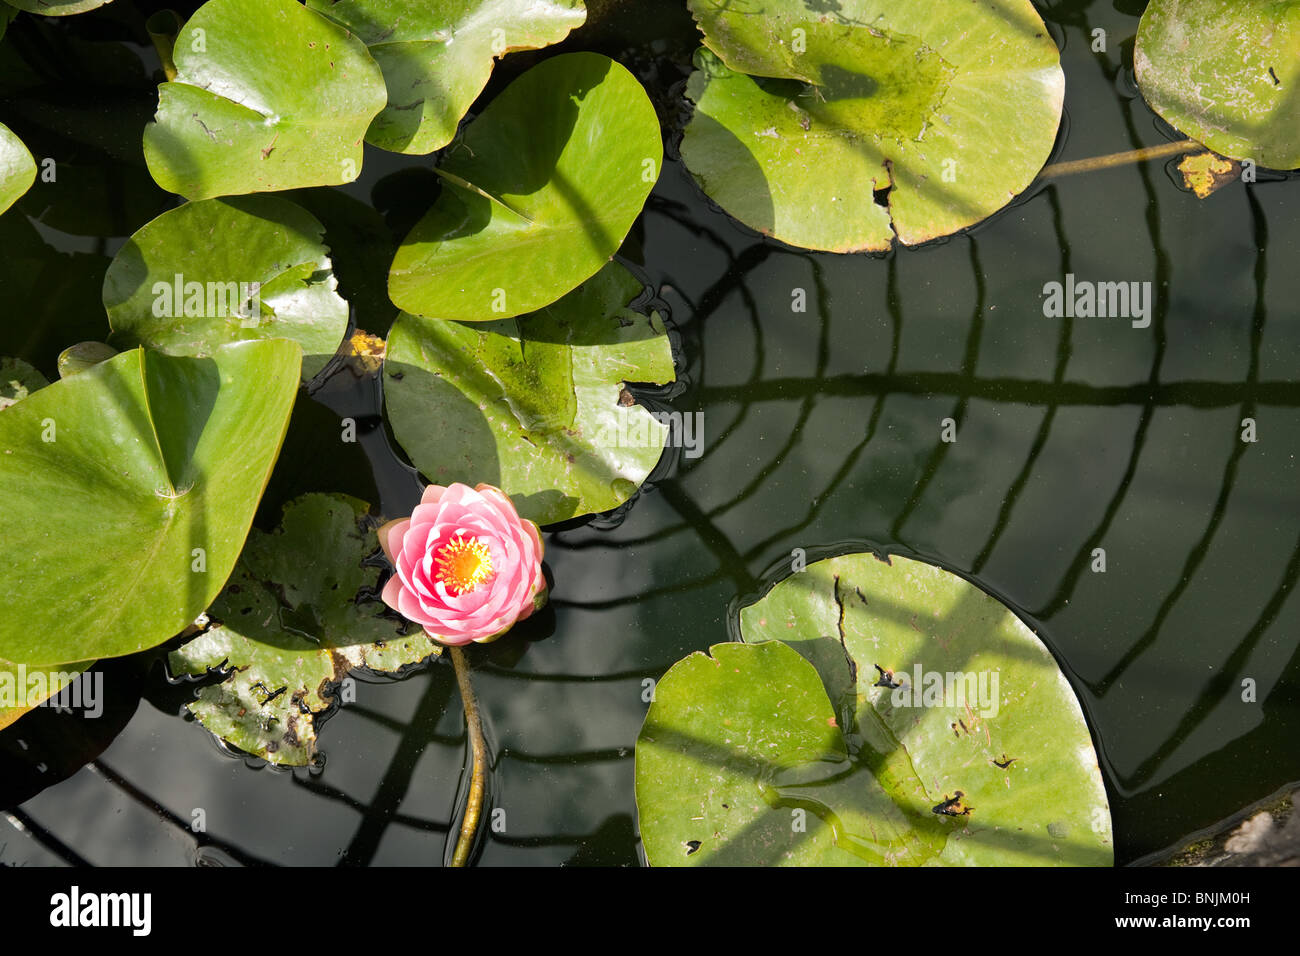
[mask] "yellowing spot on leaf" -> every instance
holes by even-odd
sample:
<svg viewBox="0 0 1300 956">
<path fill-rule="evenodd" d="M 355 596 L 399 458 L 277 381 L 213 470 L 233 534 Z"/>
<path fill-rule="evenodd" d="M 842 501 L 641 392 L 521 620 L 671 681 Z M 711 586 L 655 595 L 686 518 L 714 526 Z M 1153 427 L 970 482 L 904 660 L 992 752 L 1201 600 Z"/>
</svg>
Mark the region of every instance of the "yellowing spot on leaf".
<svg viewBox="0 0 1300 956">
<path fill-rule="evenodd" d="M 1185 187 L 1193 191 L 1198 198 L 1204 199 L 1220 188 L 1238 178 L 1240 167 L 1238 163 L 1221 157 L 1209 151 L 1186 156 L 1177 167 L 1181 173 Z"/>
<path fill-rule="evenodd" d="M 382 366 L 386 351 L 386 342 L 381 338 L 359 329 L 353 333 L 348 342 L 345 360 L 348 366 L 358 378 L 377 374 Z"/>
</svg>

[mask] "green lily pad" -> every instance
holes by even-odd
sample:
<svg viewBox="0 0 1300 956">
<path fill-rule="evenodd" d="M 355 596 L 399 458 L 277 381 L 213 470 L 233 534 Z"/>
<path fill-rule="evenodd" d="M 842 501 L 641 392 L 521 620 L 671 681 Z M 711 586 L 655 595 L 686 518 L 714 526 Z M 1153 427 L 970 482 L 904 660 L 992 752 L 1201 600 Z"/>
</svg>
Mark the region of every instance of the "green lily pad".
<svg viewBox="0 0 1300 956">
<path fill-rule="evenodd" d="M 0 357 L 0 410 L 6 409 L 36 391 L 50 383 L 41 372 L 23 360 L 10 357 Z"/>
<path fill-rule="evenodd" d="M 43 702 L 55 696 L 95 662 L 85 661 L 58 665 L 52 668 L 29 669 L 22 665 L 16 665 L 0 659 L 0 731 L 9 726 Z"/>
<path fill-rule="evenodd" d="M 386 98 L 381 71 L 361 42 L 339 25 L 292 0 L 208 0 L 182 28 L 173 51 L 177 79 L 159 85 L 159 108 L 154 122 L 145 127 L 144 150 L 149 169 L 159 186 L 192 199 L 345 183 L 356 179 L 362 166 L 362 140 L 371 121 L 384 107 Z"/>
<path fill-rule="evenodd" d="M 194 201 L 164 213 L 138 230 L 117 254 L 104 277 L 103 300 L 116 340 L 176 354 L 203 355 L 228 342 L 281 337 L 295 340 L 303 347 L 303 376 L 310 380 L 336 352 L 348 325 L 348 305 L 338 294 L 327 247 L 321 243 L 324 229 L 315 218 L 291 202 L 276 196 L 253 196 Z"/>
<path fill-rule="evenodd" d="M 35 181 L 36 167 L 34 159 L 21 140 L 4 125 L 0 123 L 0 215 L 28 190 Z"/>
<path fill-rule="evenodd" d="M 906 245 L 918 244 L 968 227 L 995 213 L 1030 184 L 1051 152 L 1062 111 L 1064 82 L 1057 49 L 1029 0 L 940 4 L 894 0 L 770 0 L 759 7 L 724 0 L 690 0 L 708 46 L 685 92 L 696 108 L 681 145 L 683 160 L 707 195 L 744 224 L 791 245 L 837 252 L 885 251 L 896 237 Z"/>
<path fill-rule="evenodd" d="M 365 559 L 379 547 L 375 532 L 379 522 L 369 516 L 366 503 L 345 495 L 307 494 L 285 505 L 281 529 L 272 535 L 253 529 L 231 579 L 209 611 L 213 626 L 168 656 L 172 674 L 203 675 L 216 668 L 230 673 L 224 682 L 203 687 L 188 709 L 210 731 L 236 747 L 279 765 L 303 766 L 312 762 L 316 752 L 316 717 L 336 705 L 331 687 L 356 667 L 390 673 L 440 653 L 440 647 L 421 630 L 394 616 L 377 597 L 378 566 L 364 566 Z"/>
<path fill-rule="evenodd" d="M 3 0 L 8 4 L 17 9 L 42 16 L 64 16 L 77 14 L 89 11 L 105 5 L 112 0 Z"/>
<path fill-rule="evenodd" d="M 57 359 L 60 378 L 65 378 L 93 367 L 117 355 L 119 351 L 105 343 L 96 341 L 89 341 L 79 343 L 64 350 Z"/>
<path fill-rule="evenodd" d="M 209 606 L 234 566 L 284 436 L 299 383 L 300 348 L 283 339 L 235 344 L 215 351 L 211 358 L 171 357 L 136 349 L 43 388 L 0 413 L 0 511 L 8 519 L 0 545 L 0 592 L 21 596 L 21 613 L 0 614 L 0 659 L 32 665 L 126 655 L 154 646 L 180 632 Z"/>
<path fill-rule="evenodd" d="M 657 179 L 663 152 L 656 114 L 643 88 L 623 66 L 597 53 L 571 53 L 550 58 L 518 78 L 467 126 L 462 139 L 448 150 L 439 169 L 445 187 L 430 211 L 419 221 L 396 251 L 389 277 L 389 293 L 397 307 L 419 316 L 464 321 L 487 321 L 515 317 L 547 306 L 599 271 L 621 245 Z"/>
<path fill-rule="evenodd" d="M 908 558 L 853 554 L 816 563 L 784 580 L 739 616 L 745 645 L 721 645 L 676 664 L 659 684 L 637 747 L 637 797 L 647 858 L 655 865 L 686 863 L 890 865 L 1111 865 L 1113 858 L 1109 809 L 1089 731 L 1072 690 L 1047 649 L 1010 610 L 957 575 Z"/>
<path fill-rule="evenodd" d="M 1134 53 L 1135 74 L 1142 94 L 1154 111 L 1177 129 L 1225 157 L 1252 160 L 1263 166 L 1281 169 L 1300 168 L 1300 4 L 1300 0 L 1151 0 L 1140 21 Z"/>
<path fill-rule="evenodd" d="M 458 323 L 400 314 L 390 333 L 385 368 L 386 405 L 395 436 L 414 464 L 434 483 L 491 483 L 510 495 L 521 515 L 543 525 L 612 509 L 629 499 L 659 461 L 669 430 L 639 405 L 620 405 L 622 382 L 668 383 L 675 377 L 670 343 L 658 314 L 643 315 L 627 308 L 642 287 L 624 267 L 612 262 L 604 270 L 553 305 L 527 317 L 491 323 Z"/>
<path fill-rule="evenodd" d="M 371 125 L 366 135 L 367 142 L 388 150 L 411 154 L 427 154 L 451 142 L 459 123 L 488 82 L 496 56 L 517 50 L 536 49 L 557 43 L 586 20 L 583 0 L 309 0 L 307 5 L 347 28 L 364 42 L 383 72 L 388 91 L 388 104 Z"/>
</svg>

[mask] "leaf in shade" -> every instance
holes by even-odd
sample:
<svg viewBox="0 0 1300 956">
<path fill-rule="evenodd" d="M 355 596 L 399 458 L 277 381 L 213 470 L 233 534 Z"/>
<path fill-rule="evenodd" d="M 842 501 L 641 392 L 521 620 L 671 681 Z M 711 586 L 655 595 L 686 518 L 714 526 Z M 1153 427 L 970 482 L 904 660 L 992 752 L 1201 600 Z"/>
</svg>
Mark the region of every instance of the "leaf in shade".
<svg viewBox="0 0 1300 956">
<path fill-rule="evenodd" d="M 132 45 L 113 39 L 122 28 L 104 27 L 127 8 L 119 7 L 74 23 L 58 18 L 26 17 L 14 27 L 13 41 L 0 46 L 0 114 L 38 160 L 39 175 L 33 188 L 19 201 L 18 207 L 46 228 L 77 236 L 101 238 L 125 235 L 175 203 L 175 196 L 160 189 L 149 174 L 141 149 L 141 130 L 152 116 L 157 102 L 157 87 Z"/>
<path fill-rule="evenodd" d="M 354 311 L 357 327 L 378 335 L 385 335 L 398 311 L 388 297 L 387 284 L 388 271 L 398 240 L 374 206 L 357 200 L 337 188 L 317 188 L 294 191 L 285 195 L 317 219 L 324 226 L 324 241 L 330 252 L 331 264 L 338 281 L 338 291 Z"/>
<path fill-rule="evenodd" d="M 31 393 L 49 384 L 48 380 L 39 371 L 23 360 L 9 357 L 0 357 L 0 411 L 27 397 Z"/>
<path fill-rule="evenodd" d="M 366 503 L 345 495 L 307 494 L 285 505 L 281 528 L 273 535 L 253 530 L 232 577 L 210 610 L 213 626 L 169 655 L 172 674 L 202 675 L 214 669 L 229 672 L 224 681 L 201 688 L 189 711 L 209 730 L 237 748 L 277 764 L 301 766 L 311 763 L 316 753 L 316 717 L 336 705 L 330 688 L 356 667 L 392 673 L 442 652 L 421 629 L 395 618 L 377 597 L 378 567 L 363 562 L 379 546 Z"/>
<path fill-rule="evenodd" d="M 88 341 L 71 346 L 59 355 L 58 364 L 60 379 L 85 371 L 115 356 L 119 351 L 103 342 Z"/>
<path fill-rule="evenodd" d="M 66 16 L 86 12 L 105 5 L 112 0 L 4 0 L 4 2 L 17 9 L 41 16 Z M 0 30 L 0 36 L 4 31 Z"/>
</svg>

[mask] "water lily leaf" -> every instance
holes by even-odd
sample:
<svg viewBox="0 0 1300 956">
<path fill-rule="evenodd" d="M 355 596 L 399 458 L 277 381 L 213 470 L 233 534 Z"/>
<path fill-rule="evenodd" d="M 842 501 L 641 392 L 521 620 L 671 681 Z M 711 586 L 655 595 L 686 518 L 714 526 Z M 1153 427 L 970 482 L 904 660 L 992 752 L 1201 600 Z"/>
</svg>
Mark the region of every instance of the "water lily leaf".
<svg viewBox="0 0 1300 956">
<path fill-rule="evenodd" d="M 36 166 L 34 159 L 21 140 L 4 125 L 0 123 L 0 214 L 6 210 L 29 189 L 35 180 Z"/>
<path fill-rule="evenodd" d="M 43 702 L 56 695 L 75 680 L 83 672 L 95 662 L 85 661 L 58 665 L 52 668 L 29 669 L 24 665 L 18 665 L 0 659 L 0 731 L 9 726 Z"/>
<path fill-rule="evenodd" d="M 745 645 L 713 647 L 714 662 L 698 654 L 675 666 L 659 684 L 637 750 L 637 794 L 643 838 L 650 863 L 965 865 L 1110 865 L 1113 859 L 1108 803 L 1090 736 L 1077 701 L 1050 653 L 1010 610 L 954 573 L 907 558 L 854 554 L 816 563 L 784 580 L 739 616 Z M 806 820 L 806 833 L 791 827 L 792 818 Z M 682 847 L 694 841 L 699 846 L 687 857 Z"/>
<path fill-rule="evenodd" d="M 42 16 L 64 16 L 77 14 L 89 11 L 105 5 L 112 0 L 3 0 L 8 4 L 17 9 Z"/>
<path fill-rule="evenodd" d="M 159 86 L 159 112 L 144 133 L 144 150 L 149 169 L 160 186 L 191 199 L 352 182 L 362 166 L 362 139 L 371 121 L 386 102 L 382 74 L 362 43 L 339 25 L 292 0 L 208 0 L 183 27 L 173 51 L 177 78 Z"/>
<path fill-rule="evenodd" d="M 427 154 L 451 142 L 458 125 L 489 80 L 495 57 L 517 50 L 536 49 L 557 43 L 587 19 L 583 0 L 308 0 L 308 5 L 346 27 L 366 44 L 383 73 L 388 91 L 388 104 L 367 131 L 366 141 L 382 148 L 409 154 Z"/>
<path fill-rule="evenodd" d="M 28 363 L 20 359 L 8 357 L 0 357 L 0 411 L 27 397 L 31 393 L 49 384 L 44 375 Z"/>
<path fill-rule="evenodd" d="M 467 126 L 462 140 L 446 152 L 439 171 L 445 186 L 436 203 L 399 246 L 389 276 L 390 297 L 401 310 L 426 317 L 467 321 L 484 321 L 515 317 L 547 306 L 599 271 L 622 244 L 656 180 L 663 153 L 656 113 L 641 85 L 622 65 L 596 53 L 573 53 L 550 58 L 518 78 Z"/>
<path fill-rule="evenodd" d="M 806 809 L 814 800 L 804 792 L 825 793 L 817 803 L 828 820 L 833 793 L 847 789 L 836 785 L 836 777 L 850 778 L 851 767 L 844 739 L 816 671 L 785 644 L 770 642 L 762 645 L 718 644 L 709 649 L 711 657 L 698 652 L 675 664 L 658 684 L 636 747 L 636 795 L 642 839 L 649 863 L 656 866 L 725 863 L 734 865 L 856 863 L 861 859 L 835 844 L 845 825 L 868 833 L 867 811 L 877 809 L 877 827 L 889 825 L 888 837 L 907 832 L 905 822 L 890 820 L 890 804 L 867 774 L 853 781 L 864 809 L 855 813 L 851 802 L 842 798 L 834 808 L 842 812 L 830 826 L 819 826 L 816 815 L 807 820 L 807 833 L 792 827 L 793 809 Z M 843 820 L 844 803 L 853 815 Z"/>
<path fill-rule="evenodd" d="M 488 482 L 509 494 L 521 515 L 542 525 L 611 509 L 629 499 L 659 461 L 669 430 L 641 406 L 620 404 L 622 382 L 668 383 L 675 377 L 670 343 L 659 314 L 642 315 L 627 306 L 643 290 L 624 267 L 611 262 L 599 274 L 554 304 L 526 317 L 491 323 L 458 323 L 400 314 L 390 333 L 385 368 L 386 404 L 395 437 L 417 467 L 435 484 Z"/>
<path fill-rule="evenodd" d="M 1062 111 L 1064 82 L 1057 49 L 1029 0 L 933 3 L 928 0 L 849 0 L 829 5 L 816 0 L 770 0 L 758 8 L 725 0 L 690 0 L 708 48 L 686 89 L 696 109 L 682 140 L 682 158 L 707 195 L 731 215 L 757 231 L 796 246 L 842 252 L 886 250 L 896 238 L 911 246 L 969 227 L 1002 208 L 1034 179 L 1052 149 Z"/>
<path fill-rule="evenodd" d="M 1206 151 L 1186 156 L 1176 166 L 1181 174 L 1184 186 L 1191 191 L 1199 198 L 1204 199 L 1226 185 L 1239 179 L 1241 168 L 1239 163 L 1219 156 L 1212 152 Z"/>
<path fill-rule="evenodd" d="M 316 753 L 316 717 L 335 705 L 331 687 L 356 667 L 390 673 L 440 653 L 440 647 L 423 632 L 391 614 L 377 596 L 378 566 L 363 563 L 379 546 L 366 503 L 346 495 L 307 494 L 285 505 L 281 528 L 274 535 L 253 530 L 230 580 L 209 611 L 213 626 L 168 656 L 172 674 L 202 675 L 215 668 L 229 673 L 225 681 L 202 688 L 189 709 L 207 729 L 240 749 L 276 764 L 301 766 L 311 763 Z"/>
<path fill-rule="evenodd" d="M 9 603 L 0 612 L 0 658 L 30 665 L 125 655 L 152 647 L 180 632 L 207 608 L 233 568 L 282 441 L 299 383 L 300 348 L 281 339 L 242 343 L 215 350 L 210 358 L 172 357 L 136 349 L 45 387 L 0 413 L 0 511 L 8 520 L 0 545 L 0 591 Z"/>
<path fill-rule="evenodd" d="M 71 346 L 63 351 L 58 358 L 58 366 L 60 378 L 65 378 L 84 371 L 119 354 L 117 350 L 103 342 L 87 341 Z"/>
<path fill-rule="evenodd" d="M 1177 129 L 1227 158 L 1251 159 L 1259 165 L 1281 169 L 1300 168 L 1300 4 L 1300 0 L 1151 0 L 1140 21 L 1134 53 L 1135 72 L 1140 90 L 1153 110 Z"/>
<path fill-rule="evenodd" d="M 210 354 L 214 348 L 229 342 L 276 337 L 291 338 L 303 346 L 303 378 L 311 379 L 330 360 L 346 333 L 349 305 L 339 296 L 320 222 L 301 208 L 278 196 L 249 196 L 191 202 L 164 213 L 142 227 L 124 245 L 106 272 L 102 296 L 116 340 L 176 354 Z"/>
</svg>

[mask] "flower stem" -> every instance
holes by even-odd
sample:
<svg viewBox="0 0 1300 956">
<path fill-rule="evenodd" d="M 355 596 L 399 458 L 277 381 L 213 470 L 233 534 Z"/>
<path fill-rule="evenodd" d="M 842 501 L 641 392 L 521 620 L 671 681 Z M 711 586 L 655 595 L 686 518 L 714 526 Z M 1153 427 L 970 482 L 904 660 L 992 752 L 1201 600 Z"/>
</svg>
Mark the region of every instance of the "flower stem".
<svg viewBox="0 0 1300 956">
<path fill-rule="evenodd" d="M 1046 178 L 1105 169 L 1152 159 L 1159 159 L 1203 148 L 1199 142 L 1188 139 L 1186 140 L 1079 160 L 1057 163 L 1046 166 L 1040 173 L 1040 178 Z"/>
<path fill-rule="evenodd" d="M 156 12 L 146 20 L 145 27 L 158 54 L 167 81 L 174 81 L 177 75 L 177 69 L 174 62 L 173 48 L 181 26 L 179 15 L 174 11 L 168 9 Z"/>
<path fill-rule="evenodd" d="M 470 790 L 460 832 L 451 863 L 451 867 L 463 867 L 467 865 L 475 840 L 484 800 L 487 756 L 480 715 L 470 679 L 470 670 L 463 649 L 454 646 L 449 648 L 464 708 L 472 761 Z"/>
</svg>

